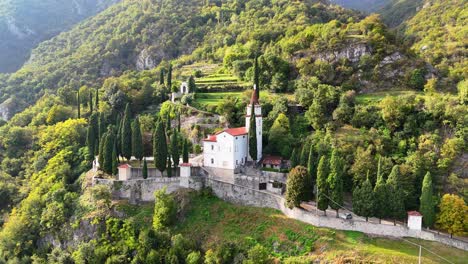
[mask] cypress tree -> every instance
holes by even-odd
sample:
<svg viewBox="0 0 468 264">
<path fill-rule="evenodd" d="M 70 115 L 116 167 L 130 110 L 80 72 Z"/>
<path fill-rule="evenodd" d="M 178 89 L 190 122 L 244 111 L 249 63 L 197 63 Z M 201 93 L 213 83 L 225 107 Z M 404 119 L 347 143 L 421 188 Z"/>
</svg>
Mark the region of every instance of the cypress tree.
<svg viewBox="0 0 468 264">
<path fill-rule="evenodd" d="M 114 132 L 111 126 L 109 129 L 105 138 L 104 146 L 103 153 L 104 151 L 103 162 L 103 171 L 109 174 L 112 174 L 113 170 L 112 168 L 114 160 L 113 154 L 114 144 Z"/>
<path fill-rule="evenodd" d="M 329 203 L 331 208 L 336 210 L 336 216 L 338 219 L 339 210 L 343 204 L 343 161 L 336 149 L 334 147 L 330 160 L 330 173 L 328 177 L 327 182 L 329 189 L 329 196 L 331 200 Z"/>
<path fill-rule="evenodd" d="M 88 126 L 87 131 L 87 139 L 86 141 L 88 149 L 90 161 L 94 159 L 96 154 L 97 154 L 96 150 L 99 148 L 95 146 L 99 145 L 98 144 L 97 135 L 98 127 L 97 123 L 98 123 L 97 117 L 98 118 L 96 114 L 92 114 L 90 117 Z"/>
<path fill-rule="evenodd" d="M 320 159 L 317 170 L 317 184 L 318 196 L 318 200 L 316 201 L 318 209 L 324 211 L 324 212 L 326 216 L 326 208 L 327 210 L 329 204 L 328 195 L 329 194 L 327 182 L 328 170 L 328 161 L 325 155 L 320 158 Z"/>
<path fill-rule="evenodd" d="M 307 190 L 306 191 L 308 196 L 307 198 L 311 200 L 312 198 L 313 200 L 313 190 L 314 186 L 316 183 L 316 173 L 314 157 L 314 149 L 312 144 L 310 148 L 308 157 L 307 168 L 308 173 L 306 186 Z"/>
<path fill-rule="evenodd" d="M 122 139 L 122 133 L 123 121 L 122 117 L 118 114 L 116 118 L 116 125 L 117 129 L 116 134 L 116 139 L 115 139 L 117 143 L 117 153 L 119 157 L 122 156 L 122 143 L 121 145 Z"/>
<path fill-rule="evenodd" d="M 126 106 L 125 112 L 122 123 L 121 134 L 121 150 L 122 156 L 126 158 L 129 161 L 132 155 L 132 137 L 131 122 L 131 118 L 130 107 L 128 103 Z"/>
<path fill-rule="evenodd" d="M 390 210 L 390 215 L 394 220 L 394 225 L 396 225 L 396 219 L 402 219 L 405 215 L 405 208 L 402 191 L 400 183 L 401 179 L 398 165 L 395 165 L 392 170 L 387 180 L 387 183 L 390 193 L 389 197 L 388 197 L 390 205 L 388 209 Z"/>
<path fill-rule="evenodd" d="M 290 158 L 291 168 L 294 168 L 299 165 L 299 158 L 297 152 L 297 148 L 294 148 L 293 150 Z"/>
<path fill-rule="evenodd" d="M 153 138 L 153 154 L 154 158 L 155 166 L 161 173 L 162 174 L 166 168 L 167 164 L 168 151 L 166 138 L 166 134 L 164 128 L 164 126 L 162 120 L 161 120 L 157 123 Z"/>
<path fill-rule="evenodd" d="M 177 168 L 178 164 L 179 166 L 180 155 L 179 146 L 179 142 L 178 140 L 179 136 L 176 130 L 177 129 L 174 129 L 170 139 L 171 141 L 171 152 L 174 168 Z"/>
<path fill-rule="evenodd" d="M 189 161 L 189 149 L 188 151 L 189 146 L 188 146 L 189 144 L 187 139 L 185 139 L 183 145 L 183 163 L 188 163 Z"/>
<path fill-rule="evenodd" d="M 178 125 L 177 129 L 180 134 L 181 128 L 181 116 L 179 111 L 177 116 L 178 120 Z"/>
<path fill-rule="evenodd" d="M 249 133 L 249 153 L 251 157 L 254 162 L 254 164 L 258 157 L 257 148 L 257 144 L 256 125 L 256 121 L 254 108 L 254 104 L 252 102 L 251 110 L 250 121 L 250 125 L 248 133 Z"/>
<path fill-rule="evenodd" d="M 142 137 L 141 128 L 138 116 L 132 124 L 132 151 L 133 156 L 141 162 L 141 161 L 143 157 L 143 141 Z"/>
<path fill-rule="evenodd" d="M 99 111 L 99 96 L 98 89 L 96 89 L 95 96 L 95 107 L 96 111 Z"/>
<path fill-rule="evenodd" d="M 99 138 L 101 138 L 106 131 L 106 123 L 104 113 L 100 113 L 99 116 L 99 129 L 98 127 Z"/>
<path fill-rule="evenodd" d="M 310 149 L 309 148 L 307 145 L 307 143 L 306 142 L 303 146 L 301 153 L 300 160 L 300 165 L 306 167 L 307 167 L 309 154 Z"/>
<path fill-rule="evenodd" d="M 164 69 L 161 68 L 160 73 L 160 84 L 163 85 L 164 85 L 165 81 L 164 80 Z"/>
<path fill-rule="evenodd" d="M 387 184 L 386 183 L 383 178 L 383 174 L 379 174 L 377 180 L 376 184 L 374 188 L 374 215 L 379 218 L 379 224 L 381 221 L 381 219 L 389 216 L 389 203 L 388 196 L 390 195 Z"/>
<path fill-rule="evenodd" d="M 166 124 L 165 128 L 168 134 L 170 134 L 171 130 L 171 122 L 170 113 L 168 113 L 166 119 Z"/>
<path fill-rule="evenodd" d="M 432 227 L 435 221 L 435 206 L 434 208 L 435 203 L 433 199 L 433 189 L 432 178 L 430 172 L 427 172 L 425 176 L 423 181 L 421 194 L 420 201 L 420 212 L 423 216 L 423 225 L 426 227 Z"/>
<path fill-rule="evenodd" d="M 294 207 L 300 207 L 302 199 L 304 195 L 305 189 L 305 179 L 307 175 L 307 169 L 302 166 L 293 167 L 287 178 L 285 201 L 286 206 L 291 209 Z"/>
<path fill-rule="evenodd" d="M 371 183 L 368 175 L 366 181 L 363 182 L 362 186 L 358 186 L 354 189 L 353 194 L 353 211 L 358 215 L 366 218 L 366 221 L 368 221 L 368 218 L 374 216 L 374 194 Z"/>
<path fill-rule="evenodd" d="M 148 177 L 148 170 L 146 158 L 143 159 L 143 164 L 142 175 L 143 179 L 147 179 Z"/>
<path fill-rule="evenodd" d="M 117 175 L 118 173 L 118 160 L 117 153 L 116 144 L 115 141 L 113 145 L 112 158 L 112 175 Z"/>
<path fill-rule="evenodd" d="M 190 93 L 195 93 L 197 88 L 196 85 L 195 80 L 193 76 L 190 76 L 188 80 L 188 88 Z"/>
<path fill-rule="evenodd" d="M 259 87 L 260 89 L 259 80 L 259 73 L 258 60 L 258 56 L 256 56 L 254 62 L 254 84 L 256 88 L 255 91 L 257 94 L 257 98 L 259 98 Z"/>
<path fill-rule="evenodd" d="M 77 111 L 78 119 L 82 118 L 81 117 L 81 104 L 80 97 L 80 93 L 78 90 L 77 95 Z"/>
<path fill-rule="evenodd" d="M 89 111 L 91 115 L 93 112 L 93 95 L 91 91 L 89 93 Z"/>
<path fill-rule="evenodd" d="M 167 87 L 169 90 L 170 92 L 172 88 L 172 64 L 170 64 L 169 67 L 167 75 Z"/>
<path fill-rule="evenodd" d="M 172 177 L 172 164 L 171 160 L 170 155 L 168 155 L 167 160 L 167 177 Z"/>
<path fill-rule="evenodd" d="M 100 167 L 101 170 L 103 170 L 104 160 L 104 147 L 107 134 L 108 133 L 104 133 L 101 138 L 100 140 L 99 147 L 98 156 L 98 160 Z"/>
</svg>

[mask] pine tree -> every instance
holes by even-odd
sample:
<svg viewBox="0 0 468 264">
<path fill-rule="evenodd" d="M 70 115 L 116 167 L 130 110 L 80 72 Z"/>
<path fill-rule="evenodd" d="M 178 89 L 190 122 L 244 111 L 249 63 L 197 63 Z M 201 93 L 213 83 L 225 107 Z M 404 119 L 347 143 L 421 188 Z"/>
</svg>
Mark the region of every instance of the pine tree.
<svg viewBox="0 0 468 264">
<path fill-rule="evenodd" d="M 112 175 L 117 175 L 118 173 L 118 159 L 117 152 L 116 143 L 115 141 L 113 145 L 112 158 Z"/>
<path fill-rule="evenodd" d="M 178 168 L 177 167 L 179 164 L 180 157 L 179 144 L 179 136 L 176 130 L 177 129 L 174 129 L 170 139 L 171 141 L 171 154 L 173 162 L 174 168 Z"/>
<path fill-rule="evenodd" d="M 132 124 L 132 152 L 133 156 L 141 162 L 141 161 L 143 157 L 143 142 L 140 123 L 138 117 L 137 117 Z"/>
<path fill-rule="evenodd" d="M 404 202 L 401 185 L 400 183 L 401 179 L 398 165 L 395 165 L 392 170 L 387 180 L 387 183 L 390 194 L 388 198 L 390 206 L 389 207 L 391 217 L 394 219 L 394 225 L 396 225 L 396 220 L 405 217 L 405 207 Z"/>
<path fill-rule="evenodd" d="M 81 117 L 81 104 L 80 97 L 80 93 L 78 90 L 77 95 L 77 114 L 79 120 Z"/>
<path fill-rule="evenodd" d="M 293 150 L 290 158 L 291 168 L 294 168 L 299 165 L 299 158 L 297 153 L 297 151 L 298 153 L 297 148 L 294 148 Z"/>
<path fill-rule="evenodd" d="M 374 194 L 371 183 L 368 175 L 366 181 L 363 182 L 362 186 L 358 186 L 354 189 L 353 194 L 353 211 L 358 215 L 366 218 L 366 221 L 368 221 L 368 218 L 374 216 Z"/>
<path fill-rule="evenodd" d="M 432 178 L 430 172 L 427 172 L 425 176 L 423 181 L 421 194 L 420 201 L 420 212 L 423 216 L 423 225 L 426 227 L 431 227 L 434 225 L 435 219 L 435 204 L 433 198 L 433 191 Z"/>
<path fill-rule="evenodd" d="M 164 126 L 162 120 L 161 120 L 157 123 L 153 138 L 153 154 L 154 158 L 155 166 L 161 173 L 162 174 L 166 168 L 167 166 L 168 149 L 167 147 L 166 134 L 164 128 Z"/>
<path fill-rule="evenodd" d="M 329 189 L 329 196 L 331 200 L 329 203 L 332 209 L 336 210 L 336 216 L 338 219 L 339 210 L 343 204 L 343 161 L 341 157 L 334 147 L 330 160 L 330 173 L 328 177 L 327 182 Z"/>
<path fill-rule="evenodd" d="M 254 162 L 256 161 L 258 156 L 257 148 L 257 144 L 256 125 L 256 121 L 254 107 L 255 107 L 253 102 L 251 108 L 250 122 L 249 133 L 249 153 L 251 157 Z"/>
<path fill-rule="evenodd" d="M 389 202 L 388 197 L 390 194 L 388 186 L 383 178 L 383 174 L 379 174 L 377 180 L 376 184 L 374 188 L 374 212 L 375 216 L 379 218 L 379 222 L 380 224 L 382 218 L 385 218 L 389 216 L 389 206 L 390 206 Z"/>
<path fill-rule="evenodd" d="M 183 163 L 188 163 L 189 161 L 189 152 L 188 147 L 189 149 L 189 143 L 187 139 L 185 139 L 183 145 Z"/>
<path fill-rule="evenodd" d="M 172 64 L 170 64 L 169 67 L 167 75 L 167 87 L 169 90 L 170 92 L 172 88 Z"/>
<path fill-rule="evenodd" d="M 142 175 L 143 179 L 147 179 L 148 177 L 148 170 L 146 158 L 144 158 L 143 163 Z"/>
<path fill-rule="evenodd" d="M 317 182 L 318 200 L 316 201 L 318 209 L 324 211 L 325 215 L 329 204 L 328 194 L 329 194 L 327 181 L 328 175 L 328 160 L 326 156 L 325 155 L 320 158 L 320 159 L 317 170 Z"/>
<path fill-rule="evenodd" d="M 104 150 L 103 165 L 103 171 L 109 174 L 112 174 L 112 168 L 114 160 L 113 154 L 114 144 L 115 144 L 114 139 L 114 130 L 110 126 L 109 129 L 105 138 L 104 147 L 103 152 Z"/>
<path fill-rule="evenodd" d="M 93 112 L 93 95 L 91 91 L 89 93 L 89 111 L 91 115 Z"/>
<path fill-rule="evenodd" d="M 165 82 L 164 79 L 165 72 L 164 74 L 164 69 L 161 68 L 160 73 L 160 84 L 163 85 L 164 85 Z"/>
<path fill-rule="evenodd" d="M 132 137 L 131 122 L 131 118 L 130 107 L 128 103 L 126 106 L 125 112 L 122 123 L 121 134 L 121 148 L 122 156 L 126 158 L 129 161 L 132 155 Z"/>
</svg>

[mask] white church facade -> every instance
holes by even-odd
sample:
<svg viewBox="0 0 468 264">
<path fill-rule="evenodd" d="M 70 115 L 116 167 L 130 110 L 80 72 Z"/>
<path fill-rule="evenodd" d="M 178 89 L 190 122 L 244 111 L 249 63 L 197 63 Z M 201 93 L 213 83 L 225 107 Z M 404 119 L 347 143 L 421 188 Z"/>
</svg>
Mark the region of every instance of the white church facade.
<svg viewBox="0 0 468 264">
<path fill-rule="evenodd" d="M 182 82 L 178 92 L 172 92 L 171 101 L 174 103 L 176 99 L 178 99 L 182 97 L 183 95 L 191 93 L 190 92 L 189 87 L 187 82 Z"/>
<path fill-rule="evenodd" d="M 252 117 L 251 113 L 253 104 L 254 110 L 254 117 L 256 121 L 257 153 L 256 161 L 260 161 L 262 157 L 262 127 L 263 123 L 261 111 L 261 107 L 259 103 L 259 92 L 255 86 L 250 103 L 246 108 L 245 127 L 233 128 L 226 129 L 214 135 L 210 135 L 205 139 L 203 141 L 203 163 L 205 167 L 209 167 L 233 170 L 241 166 L 245 165 L 246 162 L 252 159 L 249 154 L 249 135 L 250 121 Z"/>
</svg>

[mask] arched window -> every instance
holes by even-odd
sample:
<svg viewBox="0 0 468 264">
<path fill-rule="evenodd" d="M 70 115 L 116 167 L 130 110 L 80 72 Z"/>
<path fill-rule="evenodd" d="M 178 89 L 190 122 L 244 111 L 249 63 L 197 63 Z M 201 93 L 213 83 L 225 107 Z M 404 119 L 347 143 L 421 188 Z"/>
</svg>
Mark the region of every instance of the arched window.
<svg viewBox="0 0 468 264">
<path fill-rule="evenodd" d="M 211 145 L 211 149 L 214 150 L 214 145 Z"/>
<path fill-rule="evenodd" d="M 214 159 L 212 157 L 211 161 L 211 164 L 214 164 Z"/>
</svg>

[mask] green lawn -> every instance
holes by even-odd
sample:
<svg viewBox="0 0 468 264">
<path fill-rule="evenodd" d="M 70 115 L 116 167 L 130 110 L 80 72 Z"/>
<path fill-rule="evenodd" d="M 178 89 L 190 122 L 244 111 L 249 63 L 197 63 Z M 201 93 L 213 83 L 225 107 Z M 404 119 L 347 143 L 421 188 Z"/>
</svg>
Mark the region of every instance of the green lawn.
<svg viewBox="0 0 468 264">
<path fill-rule="evenodd" d="M 291 256 L 309 256 L 313 259 L 320 259 L 327 262 L 339 260 L 343 263 L 417 263 L 419 249 L 413 245 L 398 239 L 371 238 L 359 232 L 339 231 L 323 228 L 318 228 L 286 217 L 280 212 L 276 210 L 233 205 L 216 198 L 193 196 L 191 206 L 183 220 L 178 221 L 174 231 L 180 233 L 200 243 L 205 250 L 218 246 L 226 242 L 234 242 L 244 248 L 248 248 L 257 243 L 261 244 L 270 250 L 276 257 L 281 259 Z M 454 263 L 464 263 L 468 257 L 468 253 L 463 251 L 432 242 L 410 239 L 412 241 L 420 244 Z M 442 263 L 442 260 L 424 250 L 422 263 Z"/>
<path fill-rule="evenodd" d="M 382 91 L 370 93 L 362 94 L 356 96 L 356 102 L 359 104 L 375 104 L 379 102 L 384 98 L 387 96 L 393 96 L 395 97 L 407 95 L 421 95 L 424 93 L 420 92 L 411 90 L 405 90 L 401 91 Z"/>
</svg>

